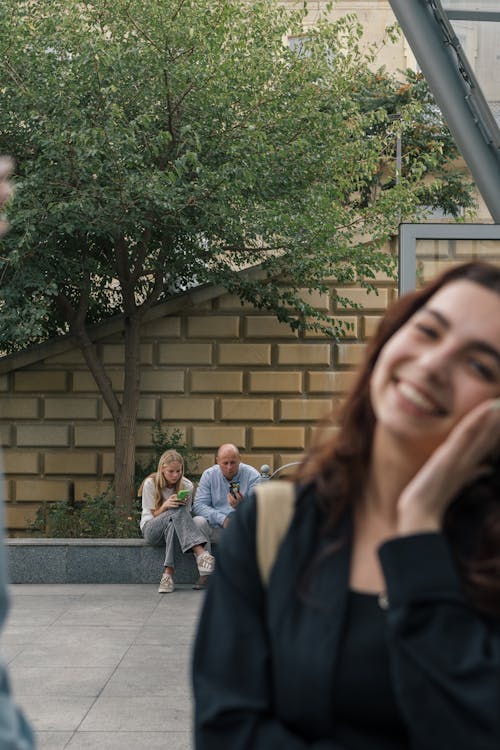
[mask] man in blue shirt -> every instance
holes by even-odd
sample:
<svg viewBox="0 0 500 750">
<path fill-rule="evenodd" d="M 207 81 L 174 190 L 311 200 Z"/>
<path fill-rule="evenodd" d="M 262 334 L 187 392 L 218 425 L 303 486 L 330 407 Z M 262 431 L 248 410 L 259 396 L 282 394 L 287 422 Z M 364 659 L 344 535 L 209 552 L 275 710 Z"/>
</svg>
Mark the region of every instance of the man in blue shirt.
<svg viewBox="0 0 500 750">
<path fill-rule="evenodd" d="M 216 458 L 216 464 L 203 472 L 196 493 L 193 505 L 194 521 L 207 538 L 209 551 L 210 542 L 218 543 L 222 531 L 228 524 L 232 513 L 248 494 L 254 484 L 260 477 L 259 472 L 253 467 L 241 462 L 240 454 L 238 448 L 232 444 L 225 444 L 219 447 Z M 194 588 L 203 588 L 206 583 L 206 577 L 200 577 Z"/>
</svg>

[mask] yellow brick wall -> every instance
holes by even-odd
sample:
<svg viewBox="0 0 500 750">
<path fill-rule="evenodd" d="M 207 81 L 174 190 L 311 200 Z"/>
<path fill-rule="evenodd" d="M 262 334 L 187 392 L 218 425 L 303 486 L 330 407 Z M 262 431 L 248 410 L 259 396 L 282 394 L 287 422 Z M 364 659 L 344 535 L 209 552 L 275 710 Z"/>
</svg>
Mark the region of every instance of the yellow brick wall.
<svg viewBox="0 0 500 750">
<path fill-rule="evenodd" d="M 154 320 L 143 326 L 141 349 L 141 396 L 136 436 L 138 459 L 146 460 L 151 449 L 151 427 L 159 419 L 163 429 L 179 428 L 186 441 L 200 453 L 199 471 L 212 464 L 217 446 L 228 441 L 238 444 L 246 461 L 259 468 L 267 463 L 272 469 L 300 458 L 310 442 L 315 424 L 333 408 L 337 410 L 353 379 L 356 366 L 362 357 L 365 338 L 371 336 L 385 303 L 395 295 L 393 283 L 382 277 L 378 283 L 379 296 L 362 294 L 355 289 L 338 289 L 339 293 L 365 305 L 364 309 L 340 310 L 340 315 L 354 326 L 339 343 L 319 333 L 300 335 L 268 313 L 260 311 L 227 294 Z M 20 535 L 42 501 L 64 499 L 73 491 L 77 499 L 103 489 L 114 473 L 114 432 L 111 416 L 77 348 L 51 355 L 50 344 L 40 360 L 0 376 L 0 437 L 3 446 L 8 529 Z M 122 389 L 124 353 L 121 331 L 96 343 L 115 389 Z M 311 300 L 332 317 L 336 315 L 335 288 L 332 280 L 332 303 L 325 294 Z"/>
</svg>

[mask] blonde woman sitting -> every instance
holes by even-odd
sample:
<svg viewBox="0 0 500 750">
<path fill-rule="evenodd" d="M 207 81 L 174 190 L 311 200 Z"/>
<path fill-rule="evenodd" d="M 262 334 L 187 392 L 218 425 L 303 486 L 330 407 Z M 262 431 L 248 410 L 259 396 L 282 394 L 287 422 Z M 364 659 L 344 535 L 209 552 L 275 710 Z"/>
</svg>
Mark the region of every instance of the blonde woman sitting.
<svg viewBox="0 0 500 750">
<path fill-rule="evenodd" d="M 142 499 L 142 509 L 140 528 L 145 541 L 149 544 L 157 546 L 165 542 L 166 547 L 165 552 L 164 570 L 158 590 L 159 593 L 170 593 L 174 591 L 174 533 L 178 538 L 182 552 L 192 551 L 196 559 L 199 574 L 204 576 L 212 574 L 214 567 L 214 557 L 205 549 L 207 539 L 194 522 L 190 512 L 192 504 L 194 487 L 191 481 L 184 477 L 184 464 L 182 456 L 176 450 L 168 450 L 162 454 L 159 461 L 157 471 L 146 478 L 139 489 Z"/>
</svg>

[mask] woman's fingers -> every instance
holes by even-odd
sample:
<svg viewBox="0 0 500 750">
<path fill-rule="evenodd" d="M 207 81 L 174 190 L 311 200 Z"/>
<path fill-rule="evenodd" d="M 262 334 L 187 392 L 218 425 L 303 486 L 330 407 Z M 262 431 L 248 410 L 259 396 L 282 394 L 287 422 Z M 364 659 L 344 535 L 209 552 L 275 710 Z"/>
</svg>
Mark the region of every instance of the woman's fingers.
<svg viewBox="0 0 500 750">
<path fill-rule="evenodd" d="M 500 442 L 500 411 L 498 401 L 488 401 L 481 404 L 470 412 L 457 424 L 448 437 L 432 455 L 405 489 L 398 502 L 399 526 L 402 533 L 409 533 L 440 528 L 443 515 L 449 504 L 462 488 L 484 474 L 492 457 L 498 453 Z"/>
</svg>

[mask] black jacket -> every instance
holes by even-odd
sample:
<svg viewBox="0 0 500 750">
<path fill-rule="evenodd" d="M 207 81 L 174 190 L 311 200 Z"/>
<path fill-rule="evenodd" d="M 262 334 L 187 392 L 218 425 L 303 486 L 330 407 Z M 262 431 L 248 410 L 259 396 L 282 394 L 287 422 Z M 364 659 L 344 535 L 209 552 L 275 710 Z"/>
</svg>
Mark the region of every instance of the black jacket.
<svg viewBox="0 0 500 750">
<path fill-rule="evenodd" d="M 256 503 L 250 498 L 238 508 L 218 550 L 216 570 L 207 592 L 196 639 L 193 662 L 193 680 L 195 700 L 195 737 L 197 750 L 351 750 L 337 745 L 332 715 L 333 681 L 348 589 L 351 525 L 347 520 L 338 529 L 335 537 L 321 538 L 320 549 L 338 541 L 338 551 L 325 557 L 311 573 L 307 587 L 307 603 L 298 594 L 298 579 L 317 553 L 319 532 L 323 519 L 314 493 L 308 489 L 299 496 L 294 518 L 276 560 L 267 592 L 261 584 L 255 556 Z M 447 543 L 441 534 L 428 533 L 394 539 L 384 544 L 379 551 L 389 598 L 386 623 L 394 687 L 412 750 L 500 750 L 500 624 L 486 621 L 465 601 Z"/>
</svg>

